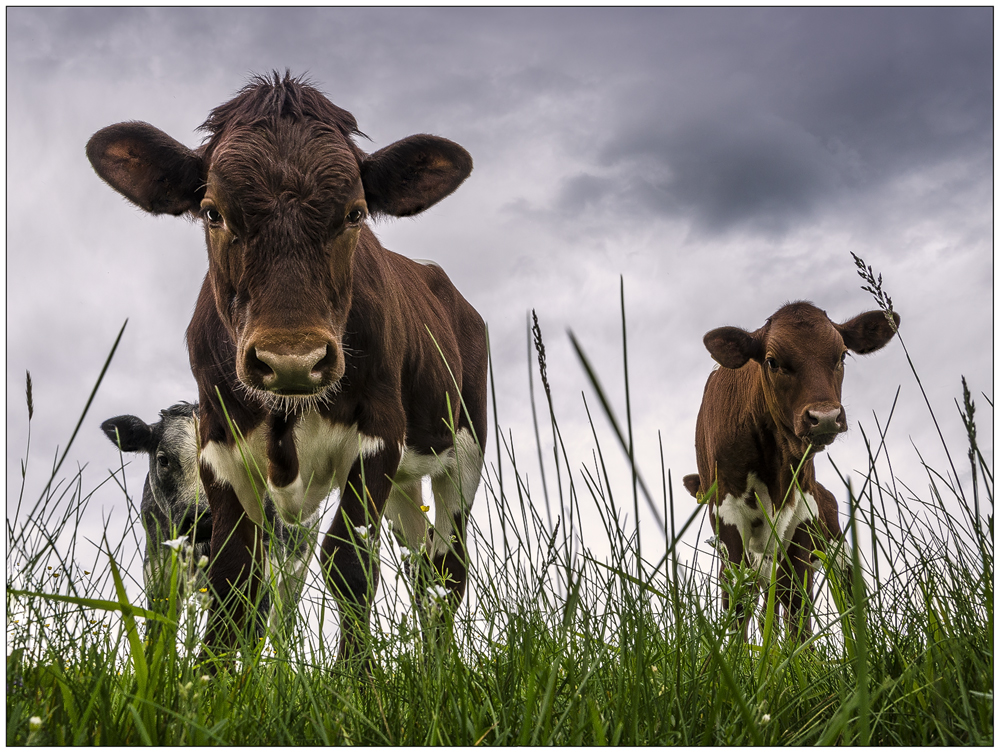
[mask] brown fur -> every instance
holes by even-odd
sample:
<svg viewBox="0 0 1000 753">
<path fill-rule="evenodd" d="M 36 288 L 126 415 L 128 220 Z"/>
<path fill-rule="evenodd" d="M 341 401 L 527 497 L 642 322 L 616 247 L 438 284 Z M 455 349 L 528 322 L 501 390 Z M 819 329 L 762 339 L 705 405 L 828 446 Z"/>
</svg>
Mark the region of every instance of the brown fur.
<svg viewBox="0 0 1000 753">
<path fill-rule="evenodd" d="M 201 443 L 234 444 L 222 405 L 243 436 L 262 424 L 268 426 L 267 477 L 276 487 L 286 487 L 300 470 L 292 432 L 303 411 L 318 411 L 329 423 L 351 427 L 382 442 L 380 450 L 354 462 L 331 529 L 323 540 L 323 566 L 342 613 L 341 657 L 359 652 L 378 575 L 364 551 L 351 545 L 351 529 L 381 515 L 405 444 L 407 453 L 442 454 L 453 445 L 450 426 L 469 429 L 483 448 L 486 438 L 486 346 L 484 321 L 438 267 L 422 265 L 384 249 L 364 221 L 369 214 L 404 216 L 420 212 L 451 193 L 472 170 L 472 160 L 462 147 L 439 137 L 415 135 L 367 156 L 351 139 L 361 134 L 353 117 L 304 82 L 276 75 L 251 81 L 233 100 L 213 110 L 203 126 L 209 137 L 199 150 L 190 150 L 147 124 L 119 124 L 96 133 L 87 152 L 98 173 L 118 191 L 149 212 L 194 213 L 204 221 L 210 263 L 187 334 L 191 365 L 199 388 Z M 214 616 L 222 609 L 244 622 L 240 591 L 253 597 L 258 587 L 259 537 L 229 484 L 218 480 L 203 461 L 202 473 L 214 520 L 212 545 L 216 563 L 209 577 L 218 598 L 206 641 L 215 648 L 231 649 L 236 639 Z M 461 515 L 457 546 L 434 565 L 448 568 L 456 595 L 462 596 L 466 580 L 465 515 Z"/>
<path fill-rule="evenodd" d="M 738 527 L 721 521 L 716 509 L 728 496 L 741 497 L 747 491 L 751 472 L 764 484 L 778 514 L 793 482 L 793 472 L 802 463 L 797 482 L 802 491 L 815 497 L 819 517 L 815 525 L 803 521 L 794 531 L 779 568 L 779 593 L 789 625 L 798 625 L 808 634 L 808 616 L 799 613 L 811 599 L 811 552 L 822 543 L 842 539 L 835 497 L 816 480 L 813 457 L 847 428 L 846 414 L 840 402 L 846 352 L 867 353 L 883 347 L 896 333 L 881 311 L 867 312 L 843 324 L 835 324 L 813 304 L 798 302 L 781 307 L 761 328 L 752 333 L 730 326 L 710 331 L 703 340 L 720 367 L 708 378 L 696 428 L 696 449 L 699 474 L 684 476 L 683 484 L 694 497 L 707 492 L 714 483 L 718 485 L 708 500 L 711 524 L 725 546 L 731 563 L 749 562 Z M 754 509 L 758 505 L 752 493 L 745 505 Z M 802 464 L 808 447 L 812 450 Z"/>
</svg>

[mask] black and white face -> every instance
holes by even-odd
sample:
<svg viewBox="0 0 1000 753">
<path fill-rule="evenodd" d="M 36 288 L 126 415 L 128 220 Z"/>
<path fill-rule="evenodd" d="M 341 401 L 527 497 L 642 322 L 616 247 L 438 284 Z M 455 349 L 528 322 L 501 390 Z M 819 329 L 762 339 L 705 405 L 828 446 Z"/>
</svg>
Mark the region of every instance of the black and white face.
<svg viewBox="0 0 1000 753">
<path fill-rule="evenodd" d="M 132 414 L 109 419 L 102 424 L 102 429 L 112 442 L 123 451 L 149 455 L 148 483 L 156 505 L 178 535 L 189 535 L 194 528 L 195 541 L 209 540 L 211 530 L 211 519 L 207 499 L 199 475 L 196 422 L 197 405 L 182 403 L 161 411 L 161 420 L 151 426 Z"/>
</svg>

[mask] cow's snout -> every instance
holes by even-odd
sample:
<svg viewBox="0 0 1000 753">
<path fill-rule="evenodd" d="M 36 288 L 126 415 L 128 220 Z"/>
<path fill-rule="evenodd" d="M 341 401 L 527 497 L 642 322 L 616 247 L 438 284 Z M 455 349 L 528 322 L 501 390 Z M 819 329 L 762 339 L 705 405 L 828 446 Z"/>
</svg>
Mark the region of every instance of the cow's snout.
<svg viewBox="0 0 1000 753">
<path fill-rule="evenodd" d="M 331 342 L 318 343 L 314 341 L 294 346 L 273 342 L 262 342 L 247 348 L 244 365 L 247 381 L 256 388 L 282 395 L 311 395 L 319 392 L 339 380 L 343 373 L 343 367 L 338 348 Z"/>
<path fill-rule="evenodd" d="M 804 427 L 808 437 L 813 444 L 819 446 L 824 446 L 832 443 L 838 434 L 846 431 L 846 415 L 843 407 L 838 405 L 834 407 L 812 407 L 806 410 L 804 418 Z"/>
<path fill-rule="evenodd" d="M 180 525 L 180 531 L 187 536 L 193 533 L 192 544 L 211 542 L 212 520 L 210 510 L 206 509 L 196 509 L 192 507 L 186 513 Z"/>
</svg>

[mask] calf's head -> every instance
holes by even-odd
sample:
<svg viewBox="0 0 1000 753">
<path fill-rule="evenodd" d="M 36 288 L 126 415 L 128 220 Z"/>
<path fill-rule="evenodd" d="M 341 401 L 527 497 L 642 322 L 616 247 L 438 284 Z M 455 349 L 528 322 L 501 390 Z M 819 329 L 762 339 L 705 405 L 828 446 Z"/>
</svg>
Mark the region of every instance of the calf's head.
<svg viewBox="0 0 1000 753">
<path fill-rule="evenodd" d="M 201 128 L 209 134 L 203 146 L 192 151 L 149 124 L 132 122 L 114 125 L 97 132 L 87 144 L 87 155 L 98 174 L 117 191 L 149 213 L 191 214 L 204 224 L 209 260 L 208 276 L 217 312 L 237 347 L 236 374 L 242 384 L 262 397 L 316 397 L 334 388 L 345 369 L 342 340 L 357 275 L 353 261 L 369 215 L 407 216 L 417 214 L 453 192 L 472 170 L 472 159 L 462 147 L 446 139 L 425 135 L 411 136 L 367 156 L 352 139 L 361 135 L 354 118 L 303 81 L 275 74 L 271 78 L 255 77 L 233 100 L 214 109 Z"/>
<path fill-rule="evenodd" d="M 197 455 L 197 442 L 194 416 L 198 406 L 188 403 L 180 403 L 160 412 L 160 421 L 150 425 L 135 415 L 124 415 L 109 419 L 102 423 L 101 429 L 111 441 L 124 452 L 145 454 L 149 456 L 148 486 L 154 502 L 179 535 L 189 535 L 193 532 L 193 542 L 209 541 L 211 534 L 211 517 L 207 499 L 200 479 Z"/>
<path fill-rule="evenodd" d="M 802 453 L 810 443 L 815 450 L 822 449 L 847 429 L 846 413 L 841 403 L 841 392 L 847 351 L 863 354 L 880 349 L 892 339 L 900 320 L 898 314 L 892 313 L 894 323 L 890 324 L 882 311 L 869 311 L 840 324 L 832 322 L 823 311 L 806 302 L 796 302 L 784 306 L 768 319 L 764 326 L 752 333 L 736 327 L 723 327 L 708 332 L 703 339 L 713 358 L 725 369 L 748 368 L 759 382 L 769 414 L 787 443 Z"/>
</svg>

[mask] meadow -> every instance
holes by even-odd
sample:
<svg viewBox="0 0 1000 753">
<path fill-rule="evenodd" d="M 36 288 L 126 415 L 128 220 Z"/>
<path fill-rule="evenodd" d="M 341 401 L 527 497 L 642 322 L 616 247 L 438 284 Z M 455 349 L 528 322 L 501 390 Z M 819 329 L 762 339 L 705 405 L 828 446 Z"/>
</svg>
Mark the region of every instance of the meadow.
<svg viewBox="0 0 1000 753">
<path fill-rule="evenodd" d="M 370 671 L 334 663 L 335 646 L 318 637 L 337 619 L 335 606 L 315 577 L 306 587 L 297 635 L 244 643 L 237 662 L 213 668 L 199 659 L 205 599 L 197 593 L 154 614 L 125 587 L 142 566 L 124 554 L 140 532 L 130 490 L 120 490 L 132 524 L 106 521 L 100 542 L 77 534 L 96 491 L 119 483 L 114 475 L 94 480 L 61 469 L 72 437 L 54 463 L 50 481 L 40 490 L 24 490 L 6 527 L 7 744 L 454 745 L 993 745 L 994 532 L 992 459 L 984 457 L 976 441 L 977 402 L 966 386 L 956 404 L 968 431 L 967 447 L 946 449 L 948 468 L 929 468 L 922 479 L 897 479 L 883 436 L 864 436 L 870 460 L 866 478 L 834 491 L 839 499 L 854 568 L 851 582 L 817 571 L 813 637 L 803 644 L 787 640 L 774 610 L 774 588 L 757 596 L 749 586 L 756 574 L 741 570 L 727 587 L 757 613 L 746 642 L 720 607 L 719 555 L 707 541 L 692 555 L 677 544 L 704 521 L 704 507 L 681 519 L 674 496 L 680 487 L 663 458 L 659 468 L 635 468 L 623 483 L 607 472 L 605 459 L 615 452 L 632 458 L 631 405 L 619 422 L 583 350 L 576 346 L 605 418 L 615 423 L 617 444 L 602 446 L 595 429 L 593 458 L 575 465 L 563 448 L 557 415 L 542 410 L 553 440 L 521 452 L 552 452 L 561 472 L 543 493 L 519 468 L 527 464 L 507 437 L 494 399 L 490 442 L 506 463 L 488 462 L 469 535 L 472 560 L 468 598 L 438 641 L 423 641 L 399 563 L 404 554 L 385 536 L 380 550 L 388 573 L 373 617 Z M 667 546 L 654 552 L 644 546 L 633 525 L 640 512 L 661 521 Z M 532 338 L 546 392 L 544 341 L 536 323 Z M 584 531 L 578 524 L 584 507 L 598 512 L 603 527 Z M 892 307 L 873 275 L 866 286 L 883 308 Z M 930 404 L 893 408 L 919 411 L 936 423 Z M 29 376 L 25 401 L 29 423 L 34 407 Z M 34 462 L 29 440 L 23 463 Z"/>
</svg>

